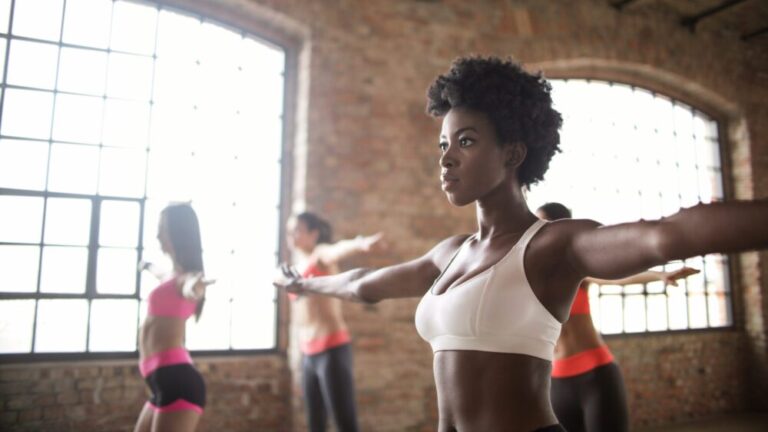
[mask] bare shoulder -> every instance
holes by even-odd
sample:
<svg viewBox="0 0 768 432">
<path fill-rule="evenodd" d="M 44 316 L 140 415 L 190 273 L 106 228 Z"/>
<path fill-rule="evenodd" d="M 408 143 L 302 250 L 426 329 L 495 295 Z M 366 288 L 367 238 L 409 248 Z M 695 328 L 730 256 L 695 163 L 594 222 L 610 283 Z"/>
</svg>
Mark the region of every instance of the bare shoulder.
<svg viewBox="0 0 768 432">
<path fill-rule="evenodd" d="M 588 233 L 601 226 L 597 221 L 586 219 L 562 219 L 546 223 L 531 240 L 526 253 L 527 258 L 526 263 L 532 267 L 538 267 L 537 263 L 546 268 L 558 267 L 567 257 L 567 254 L 574 240 L 580 236 Z"/>
<path fill-rule="evenodd" d="M 430 250 L 427 255 L 432 261 L 440 267 L 452 257 L 457 250 L 466 240 L 471 234 L 462 234 L 449 237 L 443 240 Z"/>
</svg>

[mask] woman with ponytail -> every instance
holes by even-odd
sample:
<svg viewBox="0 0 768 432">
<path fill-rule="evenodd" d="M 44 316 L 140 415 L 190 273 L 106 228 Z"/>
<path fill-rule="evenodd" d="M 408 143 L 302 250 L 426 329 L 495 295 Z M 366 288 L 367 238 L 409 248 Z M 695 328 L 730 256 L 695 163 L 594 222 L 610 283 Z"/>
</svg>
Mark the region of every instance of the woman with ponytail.
<svg viewBox="0 0 768 432">
<path fill-rule="evenodd" d="M 149 294 L 147 316 L 141 327 L 139 340 L 140 370 L 151 392 L 151 397 L 142 410 L 135 427 L 135 432 L 162 431 L 168 430 L 189 432 L 195 430 L 205 405 L 205 386 L 202 376 L 193 365 L 189 353 L 184 346 L 186 321 L 193 313 L 198 320 L 202 312 L 206 287 L 213 282 L 203 279 L 203 268 L 200 231 L 197 216 L 189 204 L 171 204 L 162 211 L 157 236 L 163 252 L 169 256 L 173 264 L 173 273 Z M 140 269 L 149 271 L 159 278 L 164 278 L 151 263 L 141 262 Z"/>
<path fill-rule="evenodd" d="M 296 331 L 302 353 L 302 384 L 309 432 L 324 431 L 329 410 L 339 432 L 358 431 L 354 392 L 350 335 L 342 314 L 341 300 L 323 296 L 301 296 L 289 295 L 292 301 L 291 313 L 292 325 Z M 332 230 L 330 224 L 314 213 L 304 212 L 291 219 L 288 224 L 288 244 L 293 253 L 294 264 L 305 279 L 339 273 L 338 262 L 357 254 L 370 252 L 381 240 L 381 233 L 365 237 L 361 236 L 332 243 Z"/>
</svg>

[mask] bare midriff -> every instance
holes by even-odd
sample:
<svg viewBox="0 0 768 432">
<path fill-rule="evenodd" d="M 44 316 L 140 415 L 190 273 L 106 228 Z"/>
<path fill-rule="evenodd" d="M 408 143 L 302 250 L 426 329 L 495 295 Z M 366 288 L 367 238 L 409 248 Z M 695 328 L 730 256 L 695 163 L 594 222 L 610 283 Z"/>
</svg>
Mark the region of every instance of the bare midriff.
<svg viewBox="0 0 768 432">
<path fill-rule="evenodd" d="M 302 343 L 322 338 L 347 329 L 346 323 L 343 318 L 341 300 L 336 298 L 313 295 L 305 295 L 292 302 L 292 306 L 293 322 L 298 332 L 299 343 Z"/>
<path fill-rule="evenodd" d="M 185 323 L 186 319 L 175 317 L 153 316 L 147 316 L 140 329 L 139 336 L 139 350 L 140 360 L 144 359 L 160 352 L 166 351 L 170 349 L 184 346 L 186 324 Z"/>
<path fill-rule="evenodd" d="M 586 351 L 601 347 L 605 344 L 601 336 L 595 329 L 590 315 L 586 314 L 576 314 L 571 316 L 562 327 L 560 335 L 555 348 L 555 359 L 562 359 Z"/>
<path fill-rule="evenodd" d="M 489 431 L 530 432 L 542 427 L 557 424 L 557 419 L 550 407 L 549 394 L 551 367 L 550 361 L 524 355 L 473 351 L 439 351 L 434 354 L 433 366 L 437 391 L 440 416 L 438 432 L 474 432 Z"/>
</svg>

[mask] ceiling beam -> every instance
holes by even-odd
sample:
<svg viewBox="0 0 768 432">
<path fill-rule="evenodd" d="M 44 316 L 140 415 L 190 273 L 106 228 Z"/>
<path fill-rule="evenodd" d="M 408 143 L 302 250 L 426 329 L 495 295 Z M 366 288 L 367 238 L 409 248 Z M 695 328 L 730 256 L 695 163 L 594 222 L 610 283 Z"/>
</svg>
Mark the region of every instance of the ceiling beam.
<svg viewBox="0 0 768 432">
<path fill-rule="evenodd" d="M 768 27 L 764 27 L 742 35 L 741 38 L 742 41 L 746 41 L 764 34 L 768 33 Z"/>
<path fill-rule="evenodd" d="M 694 32 L 698 23 L 703 19 L 712 16 L 732 7 L 744 2 L 745 0 L 726 0 L 720 4 L 690 17 L 685 17 L 681 20 L 681 24 L 686 27 L 688 27 L 691 32 Z"/>
<path fill-rule="evenodd" d="M 621 1 L 611 3 L 611 5 L 615 8 L 620 11 L 624 8 L 628 6 L 632 3 L 636 1 L 637 0 L 619 0 Z"/>
</svg>

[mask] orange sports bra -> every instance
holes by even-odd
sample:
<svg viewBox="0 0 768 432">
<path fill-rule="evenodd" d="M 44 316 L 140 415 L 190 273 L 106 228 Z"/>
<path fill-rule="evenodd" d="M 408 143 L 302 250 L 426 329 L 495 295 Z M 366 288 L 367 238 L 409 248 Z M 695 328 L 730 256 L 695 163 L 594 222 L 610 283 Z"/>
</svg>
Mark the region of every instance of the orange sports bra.
<svg viewBox="0 0 768 432">
<path fill-rule="evenodd" d="M 450 288 L 440 295 L 435 295 L 431 288 L 421 300 L 417 308 L 415 318 L 416 329 L 422 338 L 429 342 L 434 352 L 445 350 L 464 350 L 524 354 L 552 361 L 555 344 L 561 329 L 561 324 L 540 302 L 532 290 L 525 274 L 523 262 L 525 250 L 530 240 L 547 221 L 539 220 L 529 227 L 514 247 L 495 264 L 472 278 Z M 455 258 L 466 242 L 456 251 Z"/>
<path fill-rule="evenodd" d="M 590 307 L 588 293 L 588 288 L 589 284 L 586 282 L 582 282 L 579 286 L 577 290 L 576 296 L 572 304 L 571 308 L 570 315 L 590 315 Z"/>
</svg>

